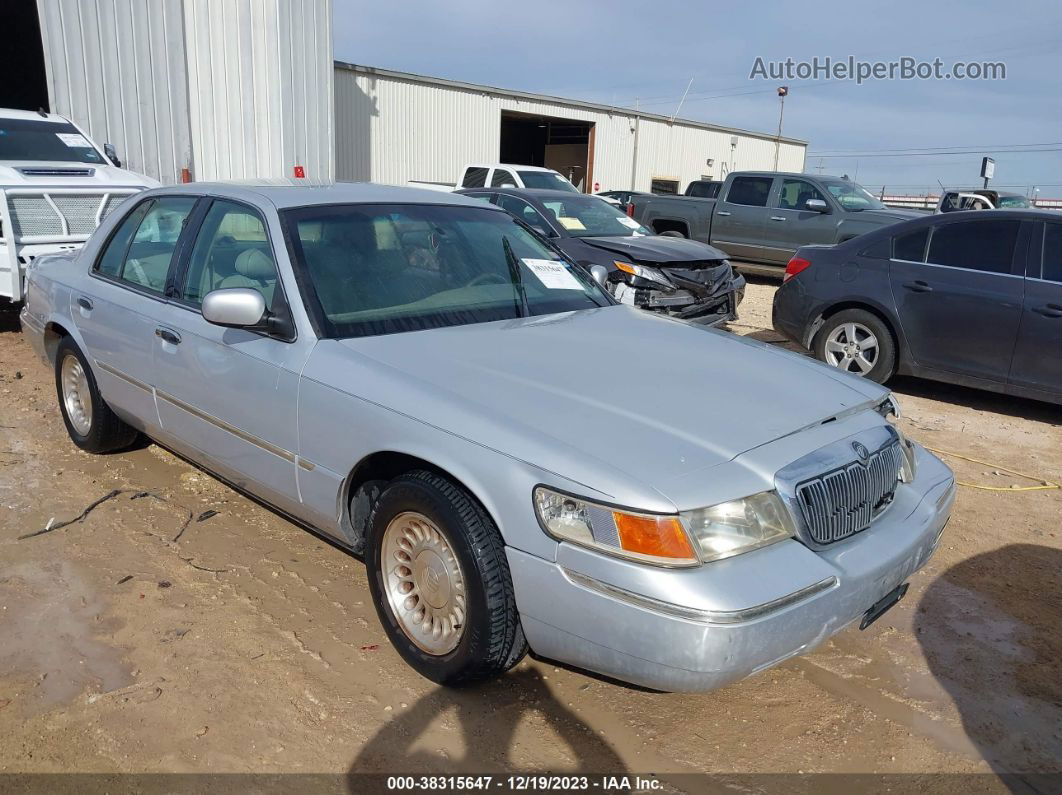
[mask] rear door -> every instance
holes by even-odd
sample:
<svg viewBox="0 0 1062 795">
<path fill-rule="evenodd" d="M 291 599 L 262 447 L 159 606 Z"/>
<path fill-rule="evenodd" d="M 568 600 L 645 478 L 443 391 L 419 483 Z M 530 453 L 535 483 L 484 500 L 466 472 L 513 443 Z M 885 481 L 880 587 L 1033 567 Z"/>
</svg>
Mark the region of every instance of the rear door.
<svg viewBox="0 0 1062 795">
<path fill-rule="evenodd" d="M 160 196 L 141 201 L 116 227 L 94 264 L 88 285 L 92 291 L 72 295 L 71 315 L 84 340 L 100 390 L 109 404 L 140 427 L 158 427 L 157 416 L 152 388 L 153 382 L 152 352 L 158 318 L 165 305 L 165 294 L 172 264 L 185 236 L 185 225 L 198 198 L 186 195 L 177 197 Z"/>
<path fill-rule="evenodd" d="M 765 229 L 765 244 L 786 263 L 800 245 L 827 244 L 836 242 L 836 228 L 839 209 L 832 200 L 809 181 L 796 178 L 782 178 L 780 187 L 771 203 L 772 207 Z M 807 201 L 822 200 L 830 210 L 825 213 L 807 209 Z"/>
<path fill-rule="evenodd" d="M 1015 253 L 1021 225 L 1020 220 L 989 218 L 949 222 L 919 228 L 894 239 L 890 273 L 892 291 L 901 325 L 916 365 L 1002 383 L 1006 381 L 1020 321 L 1024 289 L 1024 259 L 1017 266 Z"/>
<path fill-rule="evenodd" d="M 764 244 L 765 227 L 770 210 L 768 204 L 774 180 L 771 176 L 736 176 L 730 184 L 725 196 L 717 200 L 712 217 L 711 244 L 719 247 L 732 256 L 761 260 L 776 261 L 781 259 L 780 255 L 770 255 Z"/>
<path fill-rule="evenodd" d="M 1032 235 L 1021 321 L 1010 374 L 1010 382 L 1016 386 L 1057 395 L 1062 394 L 1062 288 L 1062 222 L 1037 223 Z"/>
</svg>

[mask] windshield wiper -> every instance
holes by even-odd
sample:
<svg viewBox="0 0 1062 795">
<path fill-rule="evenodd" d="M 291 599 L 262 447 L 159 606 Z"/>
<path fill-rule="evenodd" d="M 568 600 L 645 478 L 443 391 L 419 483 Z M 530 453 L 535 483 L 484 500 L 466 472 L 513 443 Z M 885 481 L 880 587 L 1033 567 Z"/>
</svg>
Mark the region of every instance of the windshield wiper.
<svg viewBox="0 0 1062 795">
<path fill-rule="evenodd" d="M 514 253 L 507 237 L 503 235 L 502 239 L 503 249 L 509 269 L 511 278 L 517 291 L 518 299 L 516 303 L 519 317 L 528 317 L 530 313 L 528 308 L 526 292 L 520 269 L 519 262 Z"/>
</svg>

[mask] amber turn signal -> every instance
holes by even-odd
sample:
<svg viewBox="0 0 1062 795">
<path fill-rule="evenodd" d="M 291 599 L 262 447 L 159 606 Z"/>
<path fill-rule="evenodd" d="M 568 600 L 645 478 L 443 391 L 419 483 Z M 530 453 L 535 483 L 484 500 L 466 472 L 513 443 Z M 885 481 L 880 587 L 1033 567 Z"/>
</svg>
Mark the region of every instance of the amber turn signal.
<svg viewBox="0 0 1062 795">
<path fill-rule="evenodd" d="M 697 556 L 681 523 L 676 517 L 664 517 L 640 516 L 617 512 L 612 513 L 618 532 L 621 548 L 629 552 L 661 558 L 669 558 L 687 560 L 691 559 L 696 560 Z"/>
</svg>

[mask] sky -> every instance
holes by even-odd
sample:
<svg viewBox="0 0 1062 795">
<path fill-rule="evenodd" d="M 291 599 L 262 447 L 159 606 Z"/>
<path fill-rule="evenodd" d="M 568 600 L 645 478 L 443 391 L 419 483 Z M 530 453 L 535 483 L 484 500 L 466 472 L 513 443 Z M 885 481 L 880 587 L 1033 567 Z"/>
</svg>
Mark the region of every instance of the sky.
<svg viewBox="0 0 1062 795">
<path fill-rule="evenodd" d="M 977 185 L 983 155 L 996 159 L 994 186 L 1049 198 L 1062 196 L 1062 7 L 1057 0 L 838 2 L 715 1 L 537 0 L 518 2 L 468 0 L 375 2 L 367 0 L 336 0 L 334 7 L 334 51 L 337 60 L 512 89 L 625 106 L 756 131 L 776 132 L 779 114 L 778 85 L 789 85 L 782 135 L 808 141 L 807 172 L 847 175 L 877 192 L 916 193 L 939 190 L 938 181 L 949 187 Z M 939 57 L 948 71 L 955 62 L 1004 62 L 1006 80 L 883 80 L 863 82 L 816 79 L 749 79 L 756 61 L 810 61 L 813 57 L 888 62 L 907 56 L 927 62 Z"/>
</svg>

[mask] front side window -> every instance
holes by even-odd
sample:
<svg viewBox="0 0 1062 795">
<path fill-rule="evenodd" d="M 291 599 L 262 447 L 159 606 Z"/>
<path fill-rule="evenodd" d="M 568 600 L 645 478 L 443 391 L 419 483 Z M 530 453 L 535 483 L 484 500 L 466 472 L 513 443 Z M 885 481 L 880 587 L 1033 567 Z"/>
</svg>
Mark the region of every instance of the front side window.
<svg viewBox="0 0 1062 795">
<path fill-rule="evenodd" d="M 538 211 L 526 201 L 515 197 L 502 194 L 498 196 L 497 204 L 508 212 L 536 229 L 546 236 L 551 236 L 555 234 L 546 221 Z"/>
<path fill-rule="evenodd" d="M 24 119 L 0 119 L 0 161 L 69 161 L 102 165 L 106 163 L 105 159 L 71 123 L 57 123 L 52 121 Z"/>
<path fill-rule="evenodd" d="M 1012 260 L 1020 222 L 1015 220 L 997 220 L 987 219 L 945 224 L 934 228 L 931 238 L 927 262 L 932 264 L 963 268 L 994 273 L 1011 273 Z"/>
<path fill-rule="evenodd" d="M 185 301 L 195 306 L 201 305 L 204 296 L 213 290 L 239 287 L 255 289 L 263 296 L 267 307 L 271 307 L 278 279 L 278 274 L 264 222 L 257 212 L 242 204 L 216 199 L 206 214 L 190 256 L 182 297 Z"/>
<path fill-rule="evenodd" d="M 766 207 L 773 180 L 771 177 L 736 177 L 732 182 L 727 195 L 726 201 L 730 203 L 747 206 Z"/>
<path fill-rule="evenodd" d="M 587 274 L 571 263 L 557 259 L 557 255 L 506 213 L 491 208 L 427 205 L 324 205 L 284 211 L 283 216 L 307 304 L 325 337 L 342 338 L 406 332 L 446 326 L 471 324 L 607 306 L 613 303 Z"/>
<path fill-rule="evenodd" d="M 650 230 L 628 216 L 617 207 L 595 196 L 580 195 L 571 197 L 540 199 L 542 205 L 553 217 L 554 223 L 574 237 L 628 237 L 653 234 Z"/>
<path fill-rule="evenodd" d="M 807 201 L 813 200 L 827 201 L 822 193 L 813 185 L 807 181 L 796 179 L 787 179 L 783 181 L 777 204 L 779 209 L 800 210 L 807 210 Z"/>
<path fill-rule="evenodd" d="M 491 184 L 492 187 L 516 187 L 516 181 L 512 174 L 508 170 L 498 168 L 492 173 Z"/>
<path fill-rule="evenodd" d="M 160 197 L 137 206 L 119 227 L 97 264 L 97 271 L 154 293 L 163 294 L 167 277 L 178 242 L 188 217 L 197 201 L 197 197 Z M 134 232 L 130 234 L 134 220 L 138 221 Z"/>
<path fill-rule="evenodd" d="M 1044 230 L 1042 265 L 1042 278 L 1049 281 L 1062 283 L 1062 223 L 1046 223 Z"/>
</svg>

